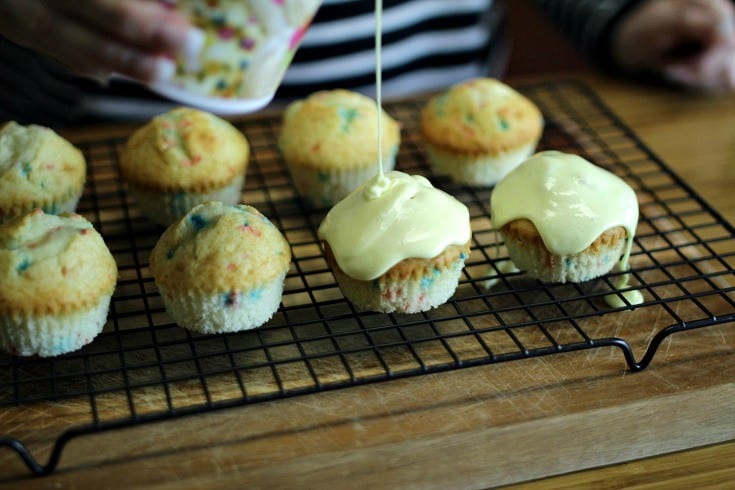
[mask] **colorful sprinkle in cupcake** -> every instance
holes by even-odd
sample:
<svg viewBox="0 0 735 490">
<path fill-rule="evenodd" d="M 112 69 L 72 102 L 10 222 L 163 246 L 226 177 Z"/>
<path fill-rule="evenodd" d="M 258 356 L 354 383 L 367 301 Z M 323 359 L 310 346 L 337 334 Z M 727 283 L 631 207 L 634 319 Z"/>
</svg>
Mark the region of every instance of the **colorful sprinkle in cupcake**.
<svg viewBox="0 0 735 490">
<path fill-rule="evenodd" d="M 492 186 L 534 152 L 543 130 L 543 116 L 534 103 L 510 87 L 495 79 L 477 78 L 455 85 L 443 93 L 432 98 L 421 113 L 421 129 L 425 139 L 430 164 L 435 174 L 449 176 L 457 182 L 475 185 Z"/>
<path fill-rule="evenodd" d="M 332 206 L 378 173 L 378 110 L 375 101 L 363 95 L 345 90 L 319 91 L 303 100 L 297 101 L 288 106 L 283 117 L 283 125 L 279 138 L 279 147 L 300 194 L 316 207 L 327 207 Z M 384 172 L 393 169 L 400 142 L 400 126 L 388 114 L 382 111 L 382 154 Z"/>
<path fill-rule="evenodd" d="M 86 176 L 86 164 L 82 153 L 69 142 L 48 128 L 36 125 L 22 126 L 14 122 L 8 122 L 0 128 L 0 222 L 38 208 L 52 214 L 75 211 L 84 187 Z"/>
<path fill-rule="evenodd" d="M 117 267 L 114 259 L 102 238 L 88 221 L 79 215 L 63 214 L 59 216 L 46 214 L 39 209 L 0 224 L 0 348 L 13 354 L 23 356 L 38 355 L 44 357 L 55 356 L 76 350 L 92 341 L 102 330 L 106 322 L 109 305 L 117 281 Z"/>
<path fill-rule="evenodd" d="M 291 255 L 289 244 L 275 226 L 254 208 L 246 205 L 228 206 L 218 202 L 208 202 L 196 206 L 181 219 L 166 230 L 151 253 L 150 269 L 163 300 L 167 312 L 179 325 L 190 330 L 207 334 L 245 330 L 255 328 L 268 321 L 279 307 L 285 278 L 290 265 Z"/>
<path fill-rule="evenodd" d="M 121 155 L 120 166 L 121 172 L 141 211 L 153 221 L 165 226 L 184 216 L 194 205 L 214 199 L 233 206 L 240 201 L 249 155 L 249 145 L 244 135 L 227 121 L 205 112 L 188 108 L 178 108 L 158 116 L 134 133 L 129 139 Z"/>
</svg>

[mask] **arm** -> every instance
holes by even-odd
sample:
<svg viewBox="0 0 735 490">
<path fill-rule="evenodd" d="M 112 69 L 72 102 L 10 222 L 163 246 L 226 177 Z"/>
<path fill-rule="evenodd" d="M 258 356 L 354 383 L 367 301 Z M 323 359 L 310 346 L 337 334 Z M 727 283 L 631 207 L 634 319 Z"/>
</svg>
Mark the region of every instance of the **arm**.
<svg viewBox="0 0 735 490">
<path fill-rule="evenodd" d="M 145 81 L 160 80 L 172 76 L 175 68 L 171 58 L 200 43 L 201 34 L 190 27 L 186 19 L 159 2 L 143 0 L 4 0 L 0 4 L 0 34 L 18 44 L 51 56 L 79 73 L 103 77 L 110 73 L 115 72 Z"/>
<path fill-rule="evenodd" d="M 710 91 L 735 90 L 735 10 L 730 0 L 578 0 L 534 0 L 549 18 L 598 66 L 604 69 L 629 74 L 653 75 L 687 87 Z"/>
</svg>

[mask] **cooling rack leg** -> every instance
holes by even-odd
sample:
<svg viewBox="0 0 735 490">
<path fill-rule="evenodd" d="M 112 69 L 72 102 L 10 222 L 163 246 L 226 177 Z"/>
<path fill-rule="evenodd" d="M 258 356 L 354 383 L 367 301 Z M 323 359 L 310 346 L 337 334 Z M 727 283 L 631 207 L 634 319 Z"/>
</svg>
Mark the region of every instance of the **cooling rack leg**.
<svg viewBox="0 0 735 490">
<path fill-rule="evenodd" d="M 50 473 L 53 469 L 41 466 L 33 457 L 27 447 L 17 440 L 12 438 L 0 438 L 0 447 L 8 447 L 14 450 L 21 458 L 33 474 L 38 476 Z"/>
</svg>

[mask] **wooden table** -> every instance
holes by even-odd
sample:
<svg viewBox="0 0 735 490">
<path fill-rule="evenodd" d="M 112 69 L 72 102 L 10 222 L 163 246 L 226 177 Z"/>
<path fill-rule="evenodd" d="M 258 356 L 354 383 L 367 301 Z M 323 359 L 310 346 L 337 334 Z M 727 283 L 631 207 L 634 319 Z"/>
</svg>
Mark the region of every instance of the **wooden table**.
<svg viewBox="0 0 735 490">
<path fill-rule="evenodd" d="M 46 478 L 33 479 L 16 456 L 0 453 L 0 484 L 20 488 L 52 487 L 75 488 L 156 486 L 162 488 L 209 488 L 215 486 L 266 488 L 319 487 L 428 488 L 480 488 L 515 481 L 528 488 L 565 487 L 583 484 L 594 488 L 645 485 L 690 488 L 735 481 L 735 329 L 729 324 L 711 330 L 686 333 L 671 347 L 672 355 L 659 358 L 645 371 L 633 374 L 625 370 L 617 352 L 589 364 L 584 352 L 491 365 L 281 400 L 76 439 L 65 450 L 58 470 Z M 735 96 L 717 98 L 636 86 L 594 76 L 583 77 L 617 114 L 664 160 L 731 222 L 735 219 Z M 713 334 L 719 341 L 714 353 L 708 346 Z M 693 349 L 675 351 L 684 341 Z"/>
</svg>

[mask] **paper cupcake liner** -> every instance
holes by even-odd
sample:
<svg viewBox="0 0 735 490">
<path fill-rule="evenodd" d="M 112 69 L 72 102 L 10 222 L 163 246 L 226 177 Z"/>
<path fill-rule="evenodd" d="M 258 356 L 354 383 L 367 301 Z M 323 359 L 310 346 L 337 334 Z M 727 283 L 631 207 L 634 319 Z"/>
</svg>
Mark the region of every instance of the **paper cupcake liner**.
<svg viewBox="0 0 735 490">
<path fill-rule="evenodd" d="M 343 199 L 358 187 L 377 174 L 377 162 L 366 166 L 343 169 L 316 169 L 293 165 L 288 166 L 297 189 L 302 196 L 312 205 L 316 207 L 330 207 Z M 396 155 L 395 151 L 383 160 L 383 171 L 388 172 L 395 168 Z"/>
<path fill-rule="evenodd" d="M 620 259 L 623 253 L 625 245 L 625 239 L 598 245 L 594 251 L 586 250 L 577 254 L 564 256 L 553 254 L 540 244 L 522 241 L 501 233 L 505 241 L 509 257 L 516 267 L 526 272 L 529 276 L 544 282 L 556 283 L 575 282 L 582 282 L 590 280 L 608 273 Z"/>
<path fill-rule="evenodd" d="M 45 200 L 33 201 L 26 205 L 20 205 L 16 206 L 11 209 L 4 209 L 0 207 L 0 223 L 24 214 L 35 209 L 41 209 L 48 214 L 53 214 L 72 213 L 76 211 L 77 206 L 82 194 L 82 188 L 77 193 L 73 188 L 64 195 L 57 199 L 49 198 Z"/>
<path fill-rule="evenodd" d="M 229 205 L 234 205 L 240 202 L 242 194 L 242 189 L 245 179 L 245 175 L 238 175 L 231 183 L 225 187 L 201 193 L 183 191 L 174 193 L 160 192 L 154 192 L 138 189 L 130 185 L 130 191 L 142 213 L 153 221 L 163 226 L 167 226 L 181 218 L 193 207 L 207 201 L 219 201 Z"/>
<path fill-rule="evenodd" d="M 262 286 L 241 291 L 225 291 L 213 294 L 185 291 L 179 291 L 157 284 L 167 312 L 178 325 L 192 331 L 207 334 L 242 331 L 256 328 L 267 322 L 279 308 L 282 297 L 285 273 Z"/>
<path fill-rule="evenodd" d="M 69 313 L 56 315 L 10 314 L 0 316 L 0 348 L 14 355 L 26 356 L 37 355 L 44 357 L 56 356 L 77 350 L 89 343 L 102 331 L 107 319 L 111 295 L 107 295 L 102 297 L 99 303 L 89 308 Z"/>
<path fill-rule="evenodd" d="M 427 142 L 426 146 L 428 159 L 433 172 L 438 175 L 447 175 L 457 182 L 475 185 L 490 186 L 494 185 L 526 159 L 532 155 L 535 150 L 537 143 L 526 145 L 516 150 L 505 152 L 498 155 L 474 154 L 465 154 L 444 150 Z"/>
<path fill-rule="evenodd" d="M 388 278 L 384 275 L 372 281 L 362 281 L 349 277 L 338 267 L 333 267 L 333 271 L 338 284 L 344 296 L 360 309 L 388 313 L 414 313 L 426 311 L 445 303 L 454 293 L 457 287 L 466 256 L 461 255 L 459 259 L 444 268 L 433 267 L 424 271 L 422 275 L 414 274 L 406 280 Z"/>
</svg>

